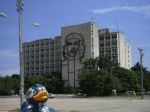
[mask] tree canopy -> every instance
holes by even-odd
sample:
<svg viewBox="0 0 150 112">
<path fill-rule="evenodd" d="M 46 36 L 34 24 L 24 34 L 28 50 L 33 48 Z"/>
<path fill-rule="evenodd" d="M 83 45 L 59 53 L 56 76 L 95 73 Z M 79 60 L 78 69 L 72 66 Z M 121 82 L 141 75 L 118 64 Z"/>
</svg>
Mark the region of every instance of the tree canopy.
<svg viewBox="0 0 150 112">
<path fill-rule="evenodd" d="M 93 95 L 110 95 L 113 89 L 117 90 L 117 92 L 125 92 L 129 90 L 133 90 L 138 91 L 139 89 L 139 85 L 136 73 L 133 71 L 120 67 L 108 57 L 107 56 L 105 57 L 98 57 L 94 59 L 91 59 L 87 60 L 83 63 L 84 65 L 81 72 L 80 71 L 79 77 L 80 83 L 80 87 L 83 91 L 85 93 L 90 96 Z"/>
<path fill-rule="evenodd" d="M 26 90 L 34 84 L 38 83 L 46 87 L 46 88 L 48 92 L 57 93 L 61 93 L 63 90 L 63 82 L 61 78 L 61 74 L 59 73 L 54 73 L 51 75 L 41 75 L 33 76 L 25 77 L 25 93 L 26 91 Z M 20 75 L 15 74 L 11 76 L 0 77 L 0 95 L 4 95 L 19 94 L 20 84 Z"/>
<path fill-rule="evenodd" d="M 98 57 L 94 59 L 87 59 L 87 60 L 83 62 L 83 67 L 80 71 L 79 76 L 79 81 L 80 89 L 89 96 L 95 95 L 99 95 L 103 96 L 106 95 L 111 95 L 112 90 L 117 90 L 117 92 L 123 93 L 129 90 L 134 90 L 138 92 L 142 91 L 141 90 L 141 67 L 140 63 L 136 63 L 131 69 L 127 69 L 120 67 L 108 57 L 107 56 L 105 57 Z M 40 75 L 25 77 L 25 91 L 34 84 L 36 83 L 40 83 L 41 84 L 47 88 L 48 92 L 57 93 L 68 92 L 69 94 L 72 90 L 73 92 L 72 88 L 64 88 L 64 82 L 63 82 L 61 77 L 61 73 L 57 72 L 59 73 L 54 73 L 50 75 Z M 4 95 L 19 94 L 20 84 L 20 75 L 14 74 L 11 76 L 0 77 L 0 95 Z M 142 66 L 143 75 L 144 83 L 144 90 L 146 91 L 150 91 L 150 71 L 148 71 L 146 67 Z"/>
</svg>

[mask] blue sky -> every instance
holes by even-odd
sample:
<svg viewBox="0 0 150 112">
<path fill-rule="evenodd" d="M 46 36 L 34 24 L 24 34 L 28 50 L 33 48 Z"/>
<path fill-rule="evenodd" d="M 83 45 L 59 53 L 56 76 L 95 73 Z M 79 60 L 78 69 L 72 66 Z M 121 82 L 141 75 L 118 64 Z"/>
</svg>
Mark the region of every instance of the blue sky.
<svg viewBox="0 0 150 112">
<path fill-rule="evenodd" d="M 92 20 L 99 24 L 99 28 L 105 28 L 107 27 L 113 31 L 120 31 L 124 32 L 127 40 L 132 46 L 132 55 L 133 65 L 139 61 L 139 56 L 138 47 L 142 48 L 144 51 L 144 57 L 143 62 L 144 66 L 150 70 L 150 63 L 149 59 L 150 55 L 150 0 L 24 0 L 23 23 L 23 41 L 29 41 L 37 39 L 52 37 L 60 35 L 61 27 L 69 25 L 78 24 L 91 21 Z M 19 69 L 18 46 L 18 14 L 16 10 L 16 0 L 0 0 L 0 13 L 4 13 L 8 16 L 4 18 L 0 17 L 0 74 L 9 75 L 15 73 L 19 73 Z M 36 23 L 34 22 L 40 23 L 39 27 L 33 27 L 32 23 Z"/>
</svg>

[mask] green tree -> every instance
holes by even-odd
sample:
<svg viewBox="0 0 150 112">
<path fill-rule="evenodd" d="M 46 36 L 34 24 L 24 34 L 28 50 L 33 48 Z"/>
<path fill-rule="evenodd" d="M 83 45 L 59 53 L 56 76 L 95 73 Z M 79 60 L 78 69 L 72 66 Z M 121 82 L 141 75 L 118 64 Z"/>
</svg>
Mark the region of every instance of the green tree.
<svg viewBox="0 0 150 112">
<path fill-rule="evenodd" d="M 33 76 L 25 77 L 25 92 L 33 85 L 37 83 L 41 84 L 45 86 L 44 83 L 44 76 L 42 75 L 36 75 L 38 76 Z"/>
<path fill-rule="evenodd" d="M 150 72 L 144 75 L 144 85 L 143 86 L 146 91 L 150 91 Z"/>
<path fill-rule="evenodd" d="M 79 76 L 80 76 L 79 78 L 80 82 L 80 86 L 81 90 L 89 96 L 98 95 L 110 95 L 112 90 L 112 79 L 109 74 L 108 72 L 100 70 L 93 69 L 89 71 L 85 71 L 81 72 Z"/>
<path fill-rule="evenodd" d="M 104 85 L 103 90 L 103 95 L 110 95 L 111 94 L 113 89 L 112 90 L 113 86 L 112 88 L 113 83 L 112 78 L 110 75 L 111 74 L 107 74 L 105 77 Z"/>
<path fill-rule="evenodd" d="M 63 81 L 58 77 L 54 75 L 50 75 L 52 76 L 47 76 L 47 78 L 45 78 L 45 87 L 47 88 L 48 92 L 49 92 L 52 93 L 50 92 L 55 93 L 61 93 L 63 90 Z"/>
<path fill-rule="evenodd" d="M 114 76 L 113 75 L 112 68 L 114 68 L 118 66 L 118 64 L 117 64 L 112 61 L 111 61 L 109 57 L 105 56 L 106 57 L 98 57 L 94 59 L 88 59 L 83 63 L 84 65 L 81 72 L 80 73 L 80 79 L 79 77 L 80 82 L 80 86 L 83 91 L 84 92 L 88 95 L 110 95 L 112 93 L 112 89 L 120 90 L 121 88 L 121 84 L 118 78 Z"/>
<path fill-rule="evenodd" d="M 136 75 L 133 71 L 120 67 L 119 67 L 115 69 L 114 72 L 115 74 L 114 75 L 118 78 L 119 78 L 121 85 L 121 90 L 119 91 L 124 92 L 128 90 L 134 90 L 138 91 L 139 87 L 138 81 Z"/>
<path fill-rule="evenodd" d="M 96 59 L 91 58 L 86 60 L 83 62 L 84 68 L 83 66 L 83 70 L 91 70 L 96 68 Z"/>
<path fill-rule="evenodd" d="M 142 66 L 143 80 L 143 84 L 144 82 L 143 86 L 146 91 L 149 91 L 150 89 L 150 81 L 149 83 L 150 79 L 150 71 L 148 71 L 146 67 Z M 138 82 L 141 86 L 141 64 L 139 63 L 137 63 L 130 69 L 136 73 L 138 80 Z M 141 87 L 140 85 L 140 89 L 141 91 Z"/>
<path fill-rule="evenodd" d="M 111 76 L 112 80 L 112 89 L 114 90 L 121 91 L 122 85 L 121 87 L 120 79 L 119 81 L 118 77 L 116 77 L 113 75 Z"/>
<path fill-rule="evenodd" d="M 38 83 L 46 87 L 46 88 L 49 92 L 58 93 L 62 92 L 63 90 L 63 84 L 64 84 L 61 78 L 61 73 L 59 72 L 55 72 L 50 75 L 40 75 L 25 77 L 25 94 L 27 90 L 28 89 L 33 85 L 37 83 Z M 19 94 L 20 84 L 20 76 L 16 74 L 14 74 L 11 76 L 0 77 L 0 95 L 10 95 L 10 93 Z"/>
<path fill-rule="evenodd" d="M 80 87 L 82 91 L 83 89 L 83 92 L 87 94 L 89 96 L 95 95 L 99 95 L 101 91 L 103 93 L 102 89 L 104 85 L 104 81 L 103 77 L 104 78 L 102 75 L 104 74 L 100 75 L 99 76 L 99 71 L 97 70 L 92 70 L 90 71 L 85 71 L 80 74 L 80 79 L 79 77 L 80 81 Z"/>
<path fill-rule="evenodd" d="M 98 68 L 102 70 L 111 72 L 112 68 L 114 68 L 118 66 L 118 64 L 113 61 L 112 62 L 109 56 L 101 56 L 96 58 L 97 66 Z"/>
<path fill-rule="evenodd" d="M 16 77 L 8 76 L 4 76 L 6 77 L 0 77 L 0 95 L 4 95 L 17 94 L 19 93 L 19 82 L 20 82 L 18 78 Z"/>
<path fill-rule="evenodd" d="M 55 72 L 50 75 L 41 75 L 26 77 L 25 80 L 25 90 L 26 90 L 33 85 L 37 83 L 41 84 L 41 85 L 45 86 L 48 92 L 57 93 L 59 93 L 63 91 L 63 82 L 61 78 L 61 73 L 59 72 Z"/>
</svg>

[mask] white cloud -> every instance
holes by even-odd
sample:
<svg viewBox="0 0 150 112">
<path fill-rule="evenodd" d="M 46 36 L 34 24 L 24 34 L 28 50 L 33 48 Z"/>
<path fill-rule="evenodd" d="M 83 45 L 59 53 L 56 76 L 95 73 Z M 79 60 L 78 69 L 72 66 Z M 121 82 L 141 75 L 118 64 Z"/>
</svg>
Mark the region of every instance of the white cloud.
<svg viewBox="0 0 150 112">
<path fill-rule="evenodd" d="M 127 11 L 138 12 L 143 13 L 147 16 L 150 16 L 150 5 L 147 5 L 143 6 L 135 6 L 131 7 L 127 6 L 118 6 L 109 8 L 99 9 L 93 9 L 90 11 L 96 14 L 102 14 L 109 13 L 115 11 L 121 10 L 122 11 Z"/>
<path fill-rule="evenodd" d="M 0 50 L 0 57 L 13 57 L 18 56 L 18 52 L 13 50 Z"/>
</svg>

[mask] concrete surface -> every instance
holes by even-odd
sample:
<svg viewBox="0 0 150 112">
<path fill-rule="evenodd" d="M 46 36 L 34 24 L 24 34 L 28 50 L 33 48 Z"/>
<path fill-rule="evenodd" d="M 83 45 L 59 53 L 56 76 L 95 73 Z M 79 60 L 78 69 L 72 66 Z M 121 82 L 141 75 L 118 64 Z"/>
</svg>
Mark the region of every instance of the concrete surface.
<svg viewBox="0 0 150 112">
<path fill-rule="evenodd" d="M 48 101 L 48 105 L 53 108 L 57 110 L 67 111 L 71 110 L 75 110 L 83 112 L 150 112 L 150 96 L 146 96 L 143 101 L 142 99 L 141 101 L 141 97 L 100 97 L 82 98 L 66 98 L 68 97 L 63 98 L 59 98 L 49 99 Z M 8 110 L 12 110 L 20 107 L 20 101 L 19 97 L 0 97 L 0 112 L 8 112 Z"/>
</svg>

